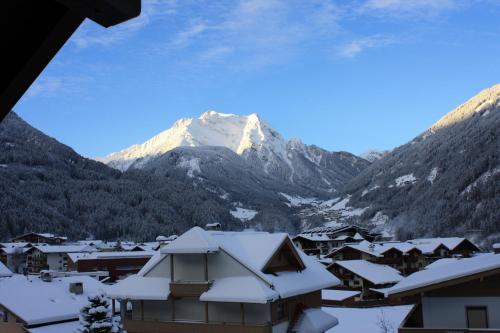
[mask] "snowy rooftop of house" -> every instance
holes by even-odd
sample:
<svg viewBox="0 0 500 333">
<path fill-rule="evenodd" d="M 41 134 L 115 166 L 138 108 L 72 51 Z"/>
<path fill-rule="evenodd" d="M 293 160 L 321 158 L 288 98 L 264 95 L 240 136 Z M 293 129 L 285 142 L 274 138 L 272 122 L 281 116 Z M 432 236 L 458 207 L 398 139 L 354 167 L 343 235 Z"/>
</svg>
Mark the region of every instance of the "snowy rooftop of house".
<svg viewBox="0 0 500 333">
<path fill-rule="evenodd" d="M 189 230 L 161 249 L 161 253 L 167 253 L 171 254 L 180 253 L 204 253 L 215 252 L 219 250 L 219 246 L 202 228 L 198 227 L 194 227 Z"/>
<path fill-rule="evenodd" d="M 407 242 L 415 245 L 424 253 L 430 253 L 434 251 L 438 247 L 442 244 L 443 245 L 450 250 L 454 250 L 458 245 L 468 239 L 461 237 L 452 237 L 442 238 L 439 237 L 435 238 L 427 238 L 408 240 Z"/>
<path fill-rule="evenodd" d="M 341 301 L 358 295 L 362 292 L 359 291 L 351 290 L 341 290 L 323 289 L 322 292 L 322 300 Z"/>
<path fill-rule="evenodd" d="M 299 237 L 310 240 L 311 241 L 327 241 L 332 240 L 325 234 L 300 234 L 296 236 L 295 235 L 294 239 Z"/>
<path fill-rule="evenodd" d="M 500 255 L 491 253 L 473 257 L 461 259 L 452 264 L 448 264 L 440 265 L 417 272 L 412 274 L 391 288 L 388 292 L 389 295 L 417 289 L 464 277 L 467 276 L 477 274 L 491 270 L 500 268 Z"/>
<path fill-rule="evenodd" d="M 170 282 L 170 278 L 160 277 L 145 277 L 137 275 L 132 275 L 114 285 L 110 286 L 106 289 L 106 293 L 109 297 L 118 299 L 143 300 L 166 300 L 170 294 L 170 290 L 169 286 Z"/>
<path fill-rule="evenodd" d="M 88 296 L 97 293 L 105 287 L 102 283 L 88 276 L 79 276 L 55 278 L 50 282 L 45 282 L 37 277 L 27 277 L 20 275 L 14 275 L 12 277 L 0 280 L 0 303 L 10 311 L 14 313 L 29 325 L 35 325 L 74 319 L 78 318 L 81 307 L 87 303 Z M 69 284 L 72 282 L 83 282 L 83 294 L 79 295 L 73 294 L 69 292 Z"/>
<path fill-rule="evenodd" d="M 500 243 L 496 243 L 492 245 L 493 249 L 500 249 Z"/>
<path fill-rule="evenodd" d="M 13 274 L 0 260 L 0 277 L 8 277 L 13 275 Z"/>
<path fill-rule="evenodd" d="M 375 244 L 369 242 L 365 240 L 359 243 L 353 244 L 347 244 L 342 247 L 338 248 L 331 253 L 334 253 L 342 249 L 347 247 L 358 250 L 359 251 L 364 252 L 373 256 L 380 257 L 382 257 L 382 254 L 378 251 L 378 247 L 380 247 Z"/>
<path fill-rule="evenodd" d="M 372 263 L 365 260 L 347 260 L 343 261 L 337 261 L 334 263 L 371 282 L 376 285 L 382 284 L 400 282 L 403 278 L 399 271 L 389 266 Z"/>
<path fill-rule="evenodd" d="M 443 258 L 435 261 L 424 267 L 424 269 L 432 269 L 432 268 L 457 262 L 460 259 L 456 258 Z"/>
<path fill-rule="evenodd" d="M 68 257 L 74 262 L 81 260 L 104 259 L 130 258 L 148 258 L 152 257 L 155 253 L 154 251 L 114 251 L 112 252 L 92 252 L 88 253 L 82 252 L 72 253 L 68 253 Z"/>
<path fill-rule="evenodd" d="M 410 243 L 404 242 L 386 242 L 384 243 L 376 244 L 376 249 L 379 253 L 383 253 L 393 248 L 402 252 L 403 253 L 407 253 L 412 250 L 414 249 L 418 249 L 419 248 L 415 245 Z"/>
<path fill-rule="evenodd" d="M 38 245 L 33 247 L 37 248 L 40 251 L 44 253 L 62 253 L 83 252 L 88 252 L 96 250 L 94 249 L 96 248 L 86 245 Z"/>
<path fill-rule="evenodd" d="M 200 296 L 200 301 L 226 302 L 260 303 L 265 304 L 271 301 L 279 299 L 279 294 L 267 285 L 257 277 L 249 276 L 234 276 L 215 280 L 211 288 Z"/>
<path fill-rule="evenodd" d="M 304 310 L 293 328 L 293 332 L 310 333 L 321 333 L 325 332 L 335 326 L 339 323 L 337 318 L 332 314 L 330 314 L 318 308 L 312 308 Z"/>
<path fill-rule="evenodd" d="M 294 247 L 287 234 L 281 233 L 251 232 L 236 232 L 206 231 L 198 227 L 194 227 L 174 241 L 160 250 L 141 270 L 137 275 L 146 279 L 148 272 L 170 254 L 187 253 L 200 253 L 224 251 L 243 265 L 255 275 L 255 279 L 251 279 L 247 281 L 248 290 L 241 288 L 242 284 L 238 278 L 230 276 L 215 280 L 212 287 L 203 297 L 207 299 L 223 299 L 235 301 L 261 303 L 278 297 L 285 298 L 318 290 L 340 284 L 339 280 L 329 272 L 315 258 L 309 257 L 299 250 L 296 251 L 305 267 L 302 271 L 284 271 L 267 274 L 262 271 L 269 260 L 286 240 Z M 231 296 L 228 290 L 236 290 Z M 250 289 L 253 294 L 248 294 Z"/>
</svg>

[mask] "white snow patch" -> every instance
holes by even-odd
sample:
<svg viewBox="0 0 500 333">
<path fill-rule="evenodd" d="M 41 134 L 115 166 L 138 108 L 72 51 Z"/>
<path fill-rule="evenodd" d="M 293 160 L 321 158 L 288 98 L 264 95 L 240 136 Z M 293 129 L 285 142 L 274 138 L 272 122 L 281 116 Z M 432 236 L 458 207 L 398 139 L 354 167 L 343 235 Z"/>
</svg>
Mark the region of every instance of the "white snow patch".
<svg viewBox="0 0 500 333">
<path fill-rule="evenodd" d="M 182 156 L 178 165 L 179 167 L 187 169 L 187 173 L 188 177 L 193 178 L 194 176 L 194 172 L 201 173 L 200 164 L 199 166 L 200 159 L 198 158 L 194 158 L 188 159 Z"/>
<path fill-rule="evenodd" d="M 363 190 L 362 194 L 360 195 L 363 197 L 370 192 L 375 190 L 381 187 L 378 185 L 374 185 L 374 186 L 368 189 Z"/>
<path fill-rule="evenodd" d="M 488 181 L 490 177 L 491 177 L 500 172 L 500 167 L 497 167 L 484 173 L 479 177 L 472 183 L 467 186 L 464 191 L 462 191 L 461 195 L 463 195 L 465 193 L 469 193 L 472 189 L 472 188 L 476 186 L 480 183 L 484 183 Z"/>
<path fill-rule="evenodd" d="M 398 187 L 402 187 L 409 184 L 414 184 L 417 180 L 417 178 L 412 173 L 410 174 L 404 175 L 395 179 L 396 186 Z"/>
<path fill-rule="evenodd" d="M 236 207 L 235 209 L 230 211 L 230 214 L 234 217 L 244 222 L 252 220 L 257 214 L 258 212 L 254 210 L 250 209 L 240 208 L 242 207 Z"/>
<path fill-rule="evenodd" d="M 382 225 L 388 222 L 389 218 L 388 216 L 384 214 L 380 211 L 375 214 L 375 215 L 371 220 L 372 223 L 376 225 Z"/>
<path fill-rule="evenodd" d="M 427 178 L 427 179 L 432 185 L 435 180 L 438 174 L 438 167 L 434 167 L 430 172 Z"/>
<path fill-rule="evenodd" d="M 318 200 L 315 198 L 304 198 L 300 196 L 295 196 L 289 195 L 285 193 L 280 192 L 279 194 L 286 198 L 289 202 L 289 206 L 292 207 L 299 207 L 305 205 L 311 205 L 318 204 Z"/>
</svg>

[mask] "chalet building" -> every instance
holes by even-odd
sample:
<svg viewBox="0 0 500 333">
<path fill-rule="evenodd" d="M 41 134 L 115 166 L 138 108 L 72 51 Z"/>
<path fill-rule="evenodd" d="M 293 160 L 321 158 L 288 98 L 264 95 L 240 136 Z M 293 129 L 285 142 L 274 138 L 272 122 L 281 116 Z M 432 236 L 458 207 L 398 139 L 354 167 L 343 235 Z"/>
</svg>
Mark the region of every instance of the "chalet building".
<svg viewBox="0 0 500 333">
<path fill-rule="evenodd" d="M 329 253 L 326 257 L 331 258 L 334 262 L 337 260 L 364 260 L 383 265 L 388 265 L 395 269 L 399 270 L 404 276 L 425 268 L 426 258 L 418 247 L 412 244 L 404 242 L 376 242 L 372 243 L 364 241 L 356 244 L 348 244 Z"/>
<path fill-rule="evenodd" d="M 151 251 L 124 251 L 120 252 L 103 252 L 81 253 L 68 253 L 68 270 L 84 273 L 97 272 L 108 272 L 108 274 L 110 281 L 115 281 L 126 277 L 130 275 L 138 273 L 146 263 L 150 260 L 154 253 Z"/>
<path fill-rule="evenodd" d="M 323 305 L 330 306 L 351 306 L 356 304 L 360 298 L 361 292 L 356 290 L 336 289 L 323 289 L 322 292 L 322 299 Z"/>
<path fill-rule="evenodd" d="M 414 273 L 391 288 L 386 292 L 390 299 L 412 303 L 417 303 L 400 326 L 399 333 L 475 332 L 477 333 L 500 332 L 500 255 L 490 253 L 458 260 L 447 264 L 443 264 Z"/>
<path fill-rule="evenodd" d="M 206 231 L 198 227 L 194 227 L 160 250 L 137 275 L 132 276 L 108 288 L 107 295 L 121 302 L 124 329 L 130 333 L 205 332 L 239 333 L 324 332 L 337 324 L 337 319 L 321 310 L 321 290 L 341 283 L 325 267 L 295 248 L 287 234 L 272 234 L 260 232 L 232 232 Z M 125 313 L 125 309 L 132 310 Z"/>
<path fill-rule="evenodd" d="M 33 246 L 25 251 L 26 261 L 26 268 L 29 273 L 38 273 L 42 270 L 67 271 L 68 269 L 68 253 L 89 252 L 94 251 L 95 248 L 84 245 L 53 245 L 55 246 L 47 245 L 40 245 L 38 246 Z"/>
<path fill-rule="evenodd" d="M 380 292 L 375 289 L 384 289 L 392 286 L 403 279 L 403 277 L 398 270 L 386 265 L 377 264 L 364 260 L 351 260 L 339 261 L 341 260 L 335 262 L 328 267 L 329 271 L 342 281 L 343 287 L 347 289 L 360 291 L 359 299 L 364 300 L 377 298 L 380 296 Z"/>
<path fill-rule="evenodd" d="M 45 332 L 66 332 L 52 330 L 53 325 L 59 325 L 63 323 L 72 322 L 76 324 L 79 316 L 80 310 L 88 301 L 88 296 L 96 294 L 105 287 L 102 283 L 88 276 L 68 277 L 60 277 L 49 282 L 42 281 L 39 277 L 16 275 L 9 278 L 0 279 L 0 333 L 25 333 L 32 328 L 46 328 Z M 67 331 L 72 333 L 75 329 Z"/>
<path fill-rule="evenodd" d="M 37 233 L 31 232 L 16 237 L 11 240 L 11 242 L 33 243 L 53 245 L 59 245 L 63 244 L 67 241 L 67 237 L 59 236 L 49 233 Z"/>
<path fill-rule="evenodd" d="M 406 242 L 416 246 L 426 257 L 427 264 L 438 259 L 455 256 L 458 257 L 469 257 L 473 254 L 481 250 L 467 238 L 455 237 L 449 237 L 447 238 L 430 238 L 409 240 Z"/>
<path fill-rule="evenodd" d="M 23 273 L 26 266 L 26 260 L 25 251 L 33 246 L 31 243 L 0 243 L 0 261 L 10 270 L 15 273 Z"/>
<path fill-rule="evenodd" d="M 342 246 L 348 243 L 357 243 L 364 240 L 373 241 L 378 234 L 371 233 L 365 228 L 354 226 L 346 226 L 342 227 L 318 227 L 303 232 L 293 238 L 293 241 L 298 248 L 302 250 L 307 254 L 315 254 L 326 255 L 334 249 Z"/>
</svg>

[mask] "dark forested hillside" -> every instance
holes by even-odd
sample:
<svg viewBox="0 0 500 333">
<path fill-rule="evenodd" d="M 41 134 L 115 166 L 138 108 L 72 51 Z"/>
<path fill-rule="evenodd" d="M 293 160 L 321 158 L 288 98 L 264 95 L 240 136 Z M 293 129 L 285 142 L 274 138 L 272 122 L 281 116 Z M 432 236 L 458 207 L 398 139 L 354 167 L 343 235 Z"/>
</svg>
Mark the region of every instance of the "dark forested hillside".
<svg viewBox="0 0 500 333">
<path fill-rule="evenodd" d="M 344 191 L 345 196 L 350 195 L 349 205 L 356 207 L 368 207 L 360 219 L 366 223 L 385 224 L 398 231 L 400 238 L 428 235 L 476 235 L 493 240 L 500 239 L 500 84 L 482 92 L 444 117 L 433 126 L 410 142 L 395 149 L 383 158 L 373 164 L 347 184 Z"/>
<path fill-rule="evenodd" d="M 167 177 L 160 177 L 137 170 L 122 173 L 103 164 L 80 156 L 71 149 L 31 127 L 12 111 L 0 126 L 0 238 L 5 239 L 26 231 L 48 231 L 77 238 L 92 236 L 105 239 L 114 238 L 152 239 L 159 234 L 169 234 L 182 232 L 191 225 L 213 222 L 232 222 L 237 229 L 239 223 L 231 217 L 228 210 L 218 201 L 216 196 L 200 188 L 195 188 L 192 184 Z"/>
</svg>

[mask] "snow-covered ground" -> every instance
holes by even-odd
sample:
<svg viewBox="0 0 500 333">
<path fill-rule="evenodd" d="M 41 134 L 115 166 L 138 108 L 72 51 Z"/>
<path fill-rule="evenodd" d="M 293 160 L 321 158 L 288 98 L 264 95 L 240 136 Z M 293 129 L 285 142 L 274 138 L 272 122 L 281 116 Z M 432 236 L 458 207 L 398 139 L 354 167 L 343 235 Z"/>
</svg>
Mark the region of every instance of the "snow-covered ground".
<svg viewBox="0 0 500 333">
<path fill-rule="evenodd" d="M 404 175 L 395 179 L 395 183 L 397 187 L 402 187 L 409 184 L 414 184 L 417 180 L 417 178 L 412 173 L 410 174 Z"/>
<path fill-rule="evenodd" d="M 392 306 L 365 308 L 328 307 L 322 307 L 323 311 L 335 316 L 339 320 L 339 324 L 333 328 L 327 331 L 327 333 L 384 333 L 381 327 L 382 322 L 386 322 L 386 326 L 393 329 L 386 332 L 397 332 L 398 327 L 414 305 L 403 305 L 401 306 Z"/>
<path fill-rule="evenodd" d="M 430 172 L 427 178 L 428 182 L 429 181 L 432 185 L 433 183 L 437 177 L 438 173 L 438 167 L 434 167 Z"/>
<path fill-rule="evenodd" d="M 306 205 L 316 205 L 320 202 L 315 198 L 304 198 L 300 196 L 295 196 L 280 192 L 279 194 L 281 195 L 289 201 L 289 206 L 292 207 L 298 207 Z"/>
<path fill-rule="evenodd" d="M 242 207 L 236 207 L 235 209 L 230 211 L 230 214 L 234 217 L 241 220 L 243 222 L 251 220 L 256 216 L 258 212 L 254 210 L 250 209 L 240 208 Z"/>
</svg>

